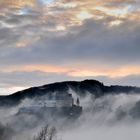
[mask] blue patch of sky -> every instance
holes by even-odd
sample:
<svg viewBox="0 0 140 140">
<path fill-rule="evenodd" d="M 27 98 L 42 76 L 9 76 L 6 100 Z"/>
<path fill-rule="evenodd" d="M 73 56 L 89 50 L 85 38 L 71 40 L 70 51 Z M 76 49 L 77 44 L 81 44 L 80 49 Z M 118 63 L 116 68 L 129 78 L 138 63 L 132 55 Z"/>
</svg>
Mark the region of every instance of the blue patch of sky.
<svg viewBox="0 0 140 140">
<path fill-rule="evenodd" d="M 40 3 L 45 5 L 49 4 L 47 5 L 54 4 L 52 3 L 56 0 L 39 0 Z"/>
<path fill-rule="evenodd" d="M 25 15 L 31 12 L 32 10 L 32 8 L 27 6 L 26 6 L 22 8 L 21 8 L 19 12 L 20 14 Z"/>
</svg>

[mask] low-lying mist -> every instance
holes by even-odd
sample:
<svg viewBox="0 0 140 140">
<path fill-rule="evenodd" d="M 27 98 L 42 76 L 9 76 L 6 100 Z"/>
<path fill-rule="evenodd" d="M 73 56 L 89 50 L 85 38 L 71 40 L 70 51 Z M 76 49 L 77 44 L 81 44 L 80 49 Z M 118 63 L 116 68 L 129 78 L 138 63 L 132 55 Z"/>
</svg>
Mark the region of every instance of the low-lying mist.
<svg viewBox="0 0 140 140">
<path fill-rule="evenodd" d="M 87 97 L 79 97 L 75 92 L 71 90 L 72 93 L 75 100 L 78 96 L 80 99 L 80 104 L 83 108 L 83 114 L 77 118 L 73 119 L 69 119 L 68 117 L 63 117 L 53 116 L 46 114 L 41 118 L 32 114 L 18 114 L 19 109 L 30 104 L 35 102 L 32 98 L 32 100 L 27 99 L 23 100 L 21 104 L 16 107 L 8 108 L 0 108 L 0 121 L 1 122 L 0 129 L 0 140 L 32 140 L 33 136 L 45 125 L 48 124 L 56 127 L 58 136 L 58 139 L 67 140 L 106 140 L 139 140 L 140 134 L 139 132 L 140 128 L 140 95 L 135 93 L 127 94 L 123 93 L 119 94 L 112 94 L 99 97 L 95 98 L 93 94 L 87 93 Z"/>
<path fill-rule="evenodd" d="M 140 95 L 136 94 L 127 95 L 124 93 L 117 95 L 109 95 L 101 97 L 96 99 L 90 95 L 83 99 L 81 102 L 83 106 L 83 113 L 74 126 L 67 130 L 62 132 L 63 139 L 66 140 L 96 140 L 130 140 L 134 139 L 135 140 L 139 140 L 140 134 L 139 132 L 140 128 L 140 104 L 139 99 L 140 101 Z"/>
</svg>

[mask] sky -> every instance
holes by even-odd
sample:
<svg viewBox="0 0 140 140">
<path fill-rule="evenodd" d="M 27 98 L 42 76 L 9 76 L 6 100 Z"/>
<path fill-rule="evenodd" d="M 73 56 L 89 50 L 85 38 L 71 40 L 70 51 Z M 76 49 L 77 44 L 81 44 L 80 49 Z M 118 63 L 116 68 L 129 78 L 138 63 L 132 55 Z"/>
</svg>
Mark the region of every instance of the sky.
<svg viewBox="0 0 140 140">
<path fill-rule="evenodd" d="M 0 0 L 0 95 L 6 95 L 29 87 L 42 85 L 54 82 L 72 80 L 95 79 L 99 80 L 106 85 L 112 84 L 140 86 L 140 0 L 23 0 Z"/>
</svg>

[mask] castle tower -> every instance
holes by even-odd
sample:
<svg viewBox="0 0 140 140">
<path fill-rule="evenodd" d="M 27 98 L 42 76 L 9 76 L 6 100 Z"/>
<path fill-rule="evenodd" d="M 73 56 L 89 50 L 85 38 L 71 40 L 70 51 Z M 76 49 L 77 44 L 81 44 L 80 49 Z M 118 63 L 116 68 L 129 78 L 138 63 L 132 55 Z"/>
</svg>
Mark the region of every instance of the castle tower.
<svg viewBox="0 0 140 140">
<path fill-rule="evenodd" d="M 80 102 L 79 98 L 77 98 L 76 103 L 77 106 L 80 106 Z"/>
</svg>

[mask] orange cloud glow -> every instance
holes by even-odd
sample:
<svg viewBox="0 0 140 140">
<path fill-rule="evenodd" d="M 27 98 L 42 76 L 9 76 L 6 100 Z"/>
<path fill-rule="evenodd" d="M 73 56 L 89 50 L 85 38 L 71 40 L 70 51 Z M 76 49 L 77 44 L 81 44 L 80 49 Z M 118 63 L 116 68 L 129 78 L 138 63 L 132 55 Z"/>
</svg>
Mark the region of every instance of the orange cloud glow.
<svg viewBox="0 0 140 140">
<path fill-rule="evenodd" d="M 52 3 L 51 6 L 46 2 L 41 5 L 37 4 L 40 2 L 36 2 L 39 0 L 23 0 L 25 1 L 19 0 L 1 0 L 0 2 L 0 6 L 3 5 L 8 6 L 19 7 L 21 10 L 25 8 L 25 6 L 29 6 L 33 8 L 32 9 L 38 13 L 39 13 L 38 21 L 46 23 L 48 23 L 48 17 L 51 16 L 56 20 L 60 22 L 58 23 L 64 27 L 57 25 L 55 30 L 58 31 L 58 30 L 62 30 L 62 31 L 69 27 L 73 26 L 82 25 L 82 22 L 90 18 L 93 18 L 93 20 L 99 20 L 108 17 L 112 17 L 116 19 L 112 19 L 111 24 L 113 26 L 119 25 L 118 20 L 121 20 L 121 23 L 126 21 L 124 19 L 138 21 L 139 17 L 139 10 L 138 6 L 136 9 L 137 2 L 133 0 L 103 0 L 105 1 L 97 0 L 88 0 L 82 1 L 78 0 L 74 1 L 75 0 L 68 1 L 62 0 L 64 1 L 59 0 Z M 63 9 L 62 11 L 57 11 L 58 8 Z M 110 20 L 108 24 L 110 25 Z M 67 24 L 65 23 L 67 20 Z"/>
<path fill-rule="evenodd" d="M 91 69 L 86 70 L 86 69 L 74 71 L 71 73 L 69 74 L 76 77 L 79 76 L 77 77 L 92 76 L 99 76 L 103 75 L 104 76 L 115 77 L 126 76 L 134 74 L 134 75 L 136 74 L 140 74 L 140 66 L 122 66 L 124 67 L 113 68 L 109 67 L 111 68 L 107 67 L 109 68 L 102 68 L 104 67 L 97 69 L 99 68 L 93 69 L 95 68 Z"/>
<path fill-rule="evenodd" d="M 23 71 L 28 72 L 35 71 L 50 72 L 60 73 L 64 73 L 68 71 L 68 69 L 64 67 L 60 67 L 52 65 L 46 65 L 48 64 L 44 65 L 38 64 L 39 65 L 35 64 L 37 65 L 30 64 L 32 65 L 21 65 L 19 66 L 15 65 L 9 66 L 5 66 L 0 69 L 3 71 L 9 72 L 16 71 Z"/>
<path fill-rule="evenodd" d="M 7 72 L 18 71 L 23 71 L 27 72 L 36 71 L 48 72 L 59 73 L 64 73 L 70 76 L 78 77 L 95 76 L 100 76 L 102 75 L 112 77 L 117 77 L 130 75 L 134 74 L 140 74 L 140 66 L 132 65 L 128 66 L 114 67 L 116 68 L 111 67 L 97 66 L 93 66 L 89 68 L 85 68 L 77 66 L 77 67 L 75 66 L 74 68 L 70 66 L 65 66 L 61 67 L 52 65 L 43 65 L 39 64 L 37 65 L 30 65 L 12 66 L 7 66 L 2 68 L 2 70 Z"/>
</svg>

